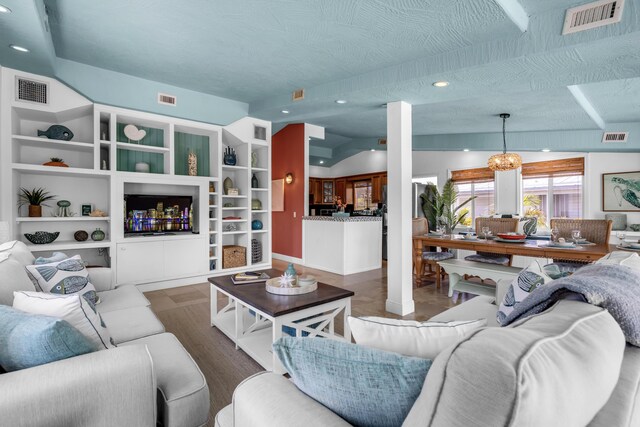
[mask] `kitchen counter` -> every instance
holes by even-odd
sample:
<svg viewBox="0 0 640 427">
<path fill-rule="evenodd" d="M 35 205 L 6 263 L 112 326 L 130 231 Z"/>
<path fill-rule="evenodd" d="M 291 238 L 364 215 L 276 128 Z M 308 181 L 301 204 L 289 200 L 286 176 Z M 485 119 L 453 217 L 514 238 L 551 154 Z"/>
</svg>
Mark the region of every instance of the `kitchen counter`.
<svg viewBox="0 0 640 427">
<path fill-rule="evenodd" d="M 382 217 L 345 217 L 303 216 L 304 250 L 305 266 L 343 275 L 358 273 L 381 268 L 382 264 Z"/>
<path fill-rule="evenodd" d="M 304 216 L 302 220 L 323 221 L 346 222 L 352 222 L 375 221 L 382 221 L 382 217 L 370 216 L 354 216 L 344 217 L 322 216 Z"/>
</svg>

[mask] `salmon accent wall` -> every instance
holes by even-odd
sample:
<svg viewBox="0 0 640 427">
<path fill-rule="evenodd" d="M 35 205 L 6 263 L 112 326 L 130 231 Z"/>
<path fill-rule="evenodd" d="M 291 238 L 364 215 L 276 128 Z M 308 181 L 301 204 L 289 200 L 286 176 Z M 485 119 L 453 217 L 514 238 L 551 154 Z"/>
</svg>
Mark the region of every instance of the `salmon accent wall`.
<svg viewBox="0 0 640 427">
<path fill-rule="evenodd" d="M 272 252 L 296 258 L 302 258 L 302 217 L 304 213 L 305 157 L 304 124 L 290 124 L 272 136 L 272 180 L 283 179 L 288 172 L 293 173 L 294 179 L 292 184 L 285 184 L 284 195 L 284 212 L 272 212 Z"/>
</svg>

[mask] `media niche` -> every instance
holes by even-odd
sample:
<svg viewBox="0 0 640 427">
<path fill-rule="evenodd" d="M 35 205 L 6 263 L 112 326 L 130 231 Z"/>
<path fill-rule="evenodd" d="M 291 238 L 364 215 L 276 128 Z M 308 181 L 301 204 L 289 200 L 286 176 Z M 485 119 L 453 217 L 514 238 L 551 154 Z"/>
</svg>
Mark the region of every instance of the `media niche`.
<svg viewBox="0 0 640 427">
<path fill-rule="evenodd" d="M 156 195 L 138 194 L 129 194 L 124 196 L 124 210 L 125 214 L 124 231 L 125 236 L 188 233 L 193 232 L 193 196 Z"/>
</svg>

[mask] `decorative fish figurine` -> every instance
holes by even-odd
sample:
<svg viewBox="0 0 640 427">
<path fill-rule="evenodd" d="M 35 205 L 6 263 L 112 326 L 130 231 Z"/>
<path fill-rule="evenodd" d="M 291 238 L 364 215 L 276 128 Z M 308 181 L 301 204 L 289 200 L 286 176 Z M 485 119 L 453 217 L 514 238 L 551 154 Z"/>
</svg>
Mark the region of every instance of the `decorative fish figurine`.
<svg viewBox="0 0 640 427">
<path fill-rule="evenodd" d="M 52 125 L 45 131 L 38 130 L 38 136 L 44 136 L 50 139 L 69 141 L 73 138 L 74 134 L 70 129 L 62 125 Z"/>
<path fill-rule="evenodd" d="M 50 290 L 51 293 L 64 295 L 69 294 L 76 293 L 86 287 L 88 283 L 88 279 L 84 277 L 78 276 L 70 276 L 72 277 L 67 277 L 61 281 Z"/>
</svg>

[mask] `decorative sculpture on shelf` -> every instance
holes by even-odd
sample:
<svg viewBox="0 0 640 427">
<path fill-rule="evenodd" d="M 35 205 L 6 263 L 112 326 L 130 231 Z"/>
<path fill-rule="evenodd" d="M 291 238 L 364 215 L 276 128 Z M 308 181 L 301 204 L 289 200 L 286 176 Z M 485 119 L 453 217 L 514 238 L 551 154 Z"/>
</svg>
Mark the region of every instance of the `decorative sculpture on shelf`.
<svg viewBox="0 0 640 427">
<path fill-rule="evenodd" d="M 191 176 L 196 176 L 198 175 L 197 170 L 197 156 L 192 150 L 188 155 L 188 175 Z"/>
<path fill-rule="evenodd" d="M 68 128 L 62 125 L 52 125 L 45 131 L 37 130 L 37 136 L 43 136 L 49 139 L 61 140 L 66 141 L 70 141 L 74 135 L 72 131 Z"/>
<path fill-rule="evenodd" d="M 231 166 L 235 166 L 237 161 L 236 153 L 234 149 L 228 146 L 225 150 L 223 160 L 223 164 Z"/>
<path fill-rule="evenodd" d="M 146 135 L 146 131 L 142 130 L 139 130 L 135 125 L 129 124 L 124 127 L 124 132 L 125 136 L 129 139 L 129 144 L 132 141 L 139 143 Z"/>
</svg>

